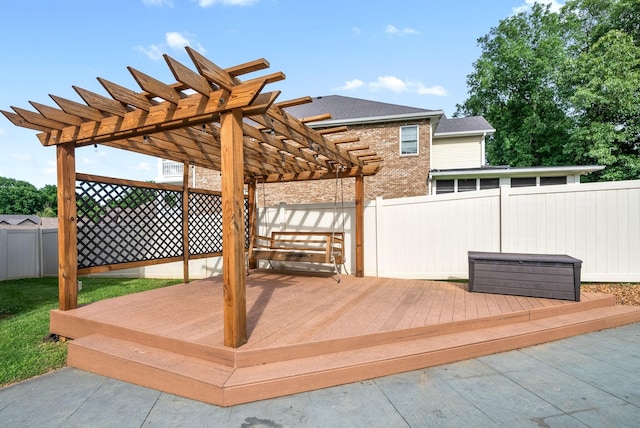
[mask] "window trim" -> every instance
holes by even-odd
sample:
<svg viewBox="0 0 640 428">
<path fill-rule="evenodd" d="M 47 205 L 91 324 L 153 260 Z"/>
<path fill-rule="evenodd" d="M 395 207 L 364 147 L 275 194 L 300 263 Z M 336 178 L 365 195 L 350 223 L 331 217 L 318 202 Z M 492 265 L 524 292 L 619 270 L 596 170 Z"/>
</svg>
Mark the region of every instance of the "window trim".
<svg viewBox="0 0 640 428">
<path fill-rule="evenodd" d="M 419 146 L 420 146 L 419 142 L 420 142 L 419 134 L 420 130 L 418 125 L 408 125 L 399 127 L 399 157 L 406 157 L 419 156 L 420 152 Z M 416 153 L 403 153 L 403 128 L 415 128 L 416 132 Z"/>
</svg>

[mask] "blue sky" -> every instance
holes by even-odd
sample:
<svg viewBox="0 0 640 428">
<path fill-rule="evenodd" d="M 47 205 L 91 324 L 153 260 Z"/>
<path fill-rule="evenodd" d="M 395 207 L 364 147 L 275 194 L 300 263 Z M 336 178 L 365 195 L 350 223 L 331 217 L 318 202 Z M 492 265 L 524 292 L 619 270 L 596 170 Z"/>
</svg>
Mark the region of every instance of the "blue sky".
<svg viewBox="0 0 640 428">
<path fill-rule="evenodd" d="M 442 110 L 450 117 L 467 96 L 466 79 L 480 53 L 476 41 L 504 18 L 530 7 L 532 0 L 385 1 L 219 0 L 114 0 L 104 1 L 72 0 L 3 0 L 0 30 L 0 109 L 11 111 L 11 106 L 33 110 L 29 100 L 56 107 L 49 94 L 81 102 L 72 85 L 107 95 L 95 77 L 101 77 L 129 88 L 138 89 L 126 66 L 131 66 L 167 83 L 175 82 L 162 57 L 164 52 L 191 67 L 183 46 L 189 45 L 220 66 L 228 67 L 260 58 L 266 58 L 272 66 L 262 74 L 283 71 L 287 80 L 269 85 L 265 90 L 282 90 L 278 102 L 303 96 L 342 95 L 422 108 Z M 41 147 L 35 131 L 13 126 L 4 116 L 0 116 L 0 176 L 28 181 L 38 187 L 56 183 L 54 147 Z M 76 153 L 78 172 L 148 181 L 157 178 L 157 159 L 99 146 L 79 149 Z"/>
</svg>

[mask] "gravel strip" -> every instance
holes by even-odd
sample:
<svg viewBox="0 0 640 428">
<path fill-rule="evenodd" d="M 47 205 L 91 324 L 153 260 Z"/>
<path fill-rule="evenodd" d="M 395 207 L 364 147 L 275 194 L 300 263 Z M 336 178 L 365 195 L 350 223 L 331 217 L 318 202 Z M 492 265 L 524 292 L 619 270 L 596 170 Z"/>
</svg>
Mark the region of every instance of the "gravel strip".
<svg viewBox="0 0 640 428">
<path fill-rule="evenodd" d="M 636 306 L 640 306 L 640 284 L 630 284 L 626 283 L 620 284 L 585 284 L 581 285 L 581 291 L 596 292 L 612 294 L 616 296 L 616 304 Z"/>
</svg>

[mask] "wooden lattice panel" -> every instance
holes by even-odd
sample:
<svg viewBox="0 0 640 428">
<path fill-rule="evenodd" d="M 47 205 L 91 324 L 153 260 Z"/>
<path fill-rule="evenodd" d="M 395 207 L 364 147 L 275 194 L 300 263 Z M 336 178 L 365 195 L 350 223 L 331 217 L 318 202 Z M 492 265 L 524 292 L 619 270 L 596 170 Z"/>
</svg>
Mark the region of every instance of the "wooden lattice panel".
<svg viewBox="0 0 640 428">
<path fill-rule="evenodd" d="M 78 181 L 76 188 L 78 240 L 78 267 L 83 268 L 177 257 L 183 255 L 182 224 L 182 192 L 121 184 L 87 181 Z"/>
</svg>

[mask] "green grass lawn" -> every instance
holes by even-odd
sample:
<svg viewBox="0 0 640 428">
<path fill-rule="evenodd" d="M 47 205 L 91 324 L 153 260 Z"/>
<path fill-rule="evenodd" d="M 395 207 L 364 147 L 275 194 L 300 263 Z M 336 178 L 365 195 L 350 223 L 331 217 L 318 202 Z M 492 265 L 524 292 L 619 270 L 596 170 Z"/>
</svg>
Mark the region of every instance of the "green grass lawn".
<svg viewBox="0 0 640 428">
<path fill-rule="evenodd" d="M 49 333 L 49 311 L 58 307 L 58 278 L 35 278 L 29 279 L 0 281 L 0 386 L 26 379 L 66 365 L 67 345 L 63 342 L 42 342 Z M 79 305 L 105 299 L 180 283 L 180 280 L 102 278 L 81 278 L 82 288 L 78 296 Z"/>
</svg>

